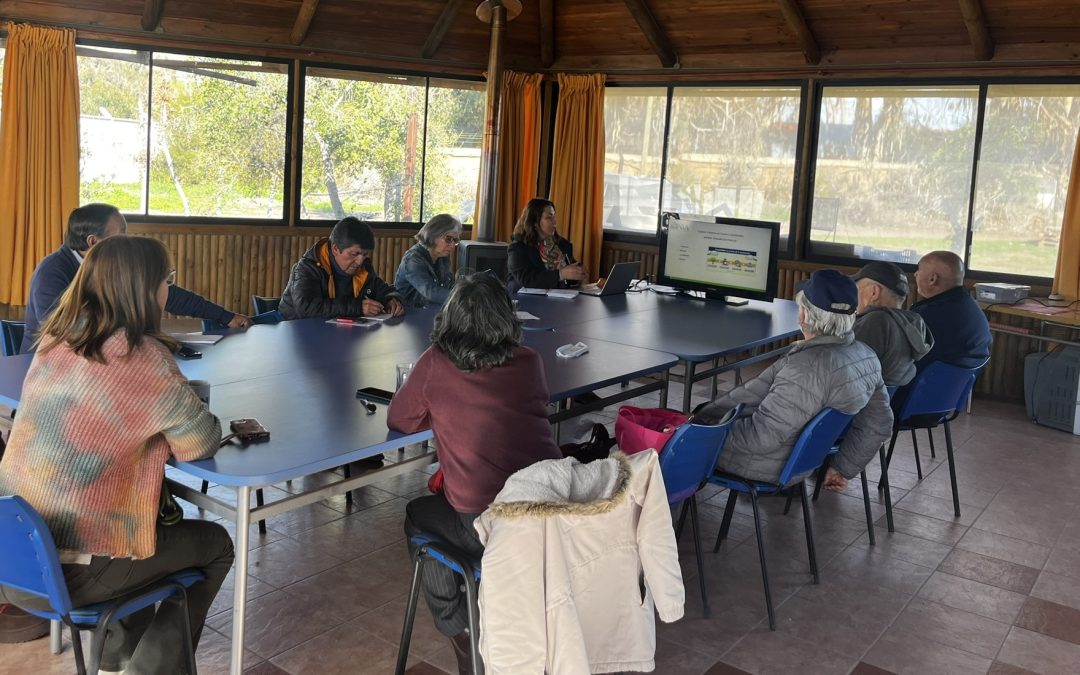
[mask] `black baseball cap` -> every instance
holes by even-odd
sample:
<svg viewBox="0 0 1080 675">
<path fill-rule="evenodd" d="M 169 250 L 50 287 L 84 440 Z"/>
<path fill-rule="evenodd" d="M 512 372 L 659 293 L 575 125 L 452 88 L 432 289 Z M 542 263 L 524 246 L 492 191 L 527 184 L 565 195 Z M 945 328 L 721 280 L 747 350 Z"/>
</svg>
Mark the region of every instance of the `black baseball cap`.
<svg viewBox="0 0 1080 675">
<path fill-rule="evenodd" d="M 833 269 L 825 269 L 814 272 L 810 278 L 796 285 L 796 291 L 802 291 L 807 299 L 816 307 L 829 312 L 849 315 L 855 313 L 858 303 L 858 290 L 853 280 L 845 274 Z"/>
<path fill-rule="evenodd" d="M 863 279 L 869 279 L 880 284 L 898 296 L 902 299 L 906 298 L 909 291 L 909 285 L 907 277 L 903 270 L 894 263 L 883 261 L 875 261 L 867 264 L 851 277 L 854 282 Z"/>
</svg>

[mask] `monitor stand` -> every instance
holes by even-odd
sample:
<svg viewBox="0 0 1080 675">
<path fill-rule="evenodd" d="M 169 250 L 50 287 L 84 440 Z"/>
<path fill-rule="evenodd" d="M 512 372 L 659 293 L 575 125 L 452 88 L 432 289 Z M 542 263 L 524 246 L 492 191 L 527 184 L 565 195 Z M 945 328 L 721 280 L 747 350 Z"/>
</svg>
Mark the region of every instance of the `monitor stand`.
<svg viewBox="0 0 1080 675">
<path fill-rule="evenodd" d="M 686 297 L 698 300 L 706 300 L 717 301 L 727 306 L 742 306 L 747 305 L 749 300 L 735 296 L 730 297 L 720 292 L 708 291 L 703 293 L 684 290 L 680 288 L 678 295 L 682 297 Z"/>
</svg>

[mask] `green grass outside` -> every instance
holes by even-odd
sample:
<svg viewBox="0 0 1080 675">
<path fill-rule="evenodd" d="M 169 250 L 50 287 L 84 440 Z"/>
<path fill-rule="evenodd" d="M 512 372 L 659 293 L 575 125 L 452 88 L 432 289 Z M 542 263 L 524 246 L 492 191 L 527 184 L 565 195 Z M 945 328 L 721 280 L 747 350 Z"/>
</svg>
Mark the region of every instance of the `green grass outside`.
<svg viewBox="0 0 1080 675">
<path fill-rule="evenodd" d="M 1056 266 L 1057 245 L 1041 245 L 1037 242 L 975 237 L 973 244 L 971 266 L 974 270 L 1044 277 L 1053 277 Z M 836 242 L 864 245 L 880 249 L 892 250 L 915 249 L 921 253 L 949 247 L 947 238 L 933 237 L 878 236 L 866 234 L 837 236 Z"/>
</svg>

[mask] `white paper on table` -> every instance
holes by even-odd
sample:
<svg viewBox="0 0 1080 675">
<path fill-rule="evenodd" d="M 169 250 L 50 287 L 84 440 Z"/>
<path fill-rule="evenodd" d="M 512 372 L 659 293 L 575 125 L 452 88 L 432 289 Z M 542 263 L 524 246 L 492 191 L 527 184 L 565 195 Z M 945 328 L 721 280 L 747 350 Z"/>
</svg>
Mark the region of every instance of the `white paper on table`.
<svg viewBox="0 0 1080 675">
<path fill-rule="evenodd" d="M 520 294 L 535 295 L 549 295 L 549 289 L 537 288 L 531 288 L 523 287 L 516 291 Z"/>
<path fill-rule="evenodd" d="M 214 345 L 224 337 L 223 335 L 205 335 L 199 331 L 195 333 L 170 333 L 170 336 L 182 343 L 192 345 Z"/>
<path fill-rule="evenodd" d="M 517 318 L 524 321 L 531 320 L 539 320 L 539 317 L 532 314 L 526 311 L 517 311 L 516 314 Z"/>
<path fill-rule="evenodd" d="M 389 313 L 382 313 L 382 314 L 371 316 L 366 316 L 362 318 L 366 319 L 370 321 L 380 322 L 380 323 L 392 318 L 393 315 Z"/>
<path fill-rule="evenodd" d="M 547 292 L 548 297 L 567 299 L 575 298 L 580 293 L 576 290 L 568 289 L 552 289 Z"/>
</svg>

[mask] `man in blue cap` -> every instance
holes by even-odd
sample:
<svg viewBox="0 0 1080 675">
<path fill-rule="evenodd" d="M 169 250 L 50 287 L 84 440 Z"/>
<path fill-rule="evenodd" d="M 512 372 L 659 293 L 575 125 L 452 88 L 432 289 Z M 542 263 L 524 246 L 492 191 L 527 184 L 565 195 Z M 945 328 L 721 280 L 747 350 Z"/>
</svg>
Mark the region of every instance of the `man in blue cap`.
<svg viewBox="0 0 1080 675">
<path fill-rule="evenodd" d="M 846 487 L 847 480 L 858 474 L 892 432 L 892 417 L 877 355 L 866 345 L 855 340 L 853 330 L 859 293 L 854 281 L 836 270 L 820 270 L 800 286 L 795 300 L 799 307 L 799 323 L 805 339 L 795 343 L 787 353 L 758 376 L 698 409 L 695 419 L 709 424 L 740 403 L 746 404 L 745 415 L 736 421 L 718 460 L 717 470 L 753 480 L 776 482 L 803 427 L 826 406 L 856 416 L 825 478 L 825 488 L 838 491 Z"/>
</svg>

